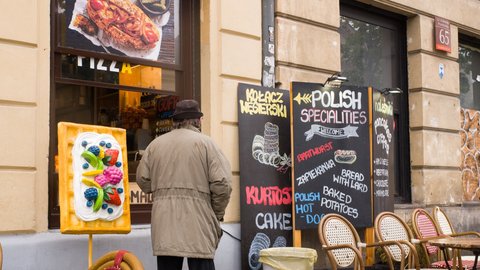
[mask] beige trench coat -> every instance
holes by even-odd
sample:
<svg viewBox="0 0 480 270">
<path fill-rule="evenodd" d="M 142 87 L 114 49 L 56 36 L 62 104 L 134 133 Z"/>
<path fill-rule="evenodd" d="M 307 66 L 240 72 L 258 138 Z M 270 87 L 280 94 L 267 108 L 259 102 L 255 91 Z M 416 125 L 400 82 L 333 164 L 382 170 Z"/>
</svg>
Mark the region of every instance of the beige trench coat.
<svg viewBox="0 0 480 270">
<path fill-rule="evenodd" d="M 223 220 L 225 209 L 229 201 L 231 190 L 231 169 L 228 161 L 218 146 L 207 136 L 200 133 L 198 129 L 192 127 L 176 129 L 153 140 L 145 151 L 137 170 L 136 180 L 141 189 L 147 193 L 153 193 L 152 222 L 152 244 L 154 256 L 172 256 L 198 258 L 213 258 L 222 233 L 219 222 Z"/>
</svg>

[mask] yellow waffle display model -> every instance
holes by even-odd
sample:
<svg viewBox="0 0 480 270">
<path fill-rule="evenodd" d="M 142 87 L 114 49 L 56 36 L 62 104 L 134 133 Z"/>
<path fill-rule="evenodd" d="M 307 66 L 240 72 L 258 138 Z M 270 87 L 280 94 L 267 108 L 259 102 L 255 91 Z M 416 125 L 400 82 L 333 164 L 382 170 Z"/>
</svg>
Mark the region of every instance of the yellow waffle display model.
<svg viewBox="0 0 480 270">
<path fill-rule="evenodd" d="M 69 234 L 96 234 L 129 233 L 131 229 L 130 216 L 130 202 L 128 178 L 128 170 L 126 144 L 126 133 L 125 129 L 61 122 L 58 125 L 59 202 L 60 208 L 61 232 Z"/>
</svg>

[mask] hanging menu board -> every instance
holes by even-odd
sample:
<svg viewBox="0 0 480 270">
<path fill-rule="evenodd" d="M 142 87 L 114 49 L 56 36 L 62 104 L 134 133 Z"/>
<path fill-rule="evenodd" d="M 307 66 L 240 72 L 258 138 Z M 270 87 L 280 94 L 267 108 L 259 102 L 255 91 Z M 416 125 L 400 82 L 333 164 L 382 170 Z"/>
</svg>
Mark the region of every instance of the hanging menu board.
<svg viewBox="0 0 480 270">
<path fill-rule="evenodd" d="M 292 216 L 290 138 L 289 105 L 289 91 L 244 84 L 238 84 L 238 91 L 239 154 L 240 162 L 241 237 L 242 269 L 256 270 L 261 268 L 262 264 L 258 262 L 260 250 L 272 247 L 279 247 L 292 246 Z"/>
<path fill-rule="evenodd" d="M 370 146 L 369 113 L 369 92 L 367 87 L 343 86 L 339 88 L 324 87 L 320 84 L 292 82 L 291 88 L 292 120 L 292 142 L 293 179 L 295 226 L 296 230 L 317 228 L 323 215 L 329 213 L 338 213 L 345 217 L 356 227 L 368 227 L 372 225 L 371 183 L 370 176 Z"/>
<path fill-rule="evenodd" d="M 374 216 L 375 216 L 384 211 L 394 211 L 394 187 L 393 178 L 389 176 L 393 174 L 393 151 L 394 153 L 393 145 L 394 130 L 393 115 L 393 100 L 391 95 L 384 95 L 374 90 L 373 97 L 373 112 L 372 117 L 373 127 L 372 125 L 373 133 L 373 189 L 374 211 Z"/>
</svg>

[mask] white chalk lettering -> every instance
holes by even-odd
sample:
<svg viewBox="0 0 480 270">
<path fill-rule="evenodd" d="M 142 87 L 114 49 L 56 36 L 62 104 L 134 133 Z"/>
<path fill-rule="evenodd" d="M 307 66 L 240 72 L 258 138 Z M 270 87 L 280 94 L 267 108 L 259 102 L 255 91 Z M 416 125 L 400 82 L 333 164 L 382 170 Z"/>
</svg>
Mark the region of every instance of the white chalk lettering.
<svg viewBox="0 0 480 270">
<path fill-rule="evenodd" d="M 355 172 L 351 170 L 343 169 L 342 168 L 341 175 L 344 177 L 354 180 L 359 181 L 363 181 L 364 179 L 364 175 L 361 173 Z"/>
<path fill-rule="evenodd" d="M 375 192 L 375 196 L 378 197 L 388 197 L 389 195 L 389 190 L 387 189 L 383 190 L 376 190 Z"/>
<path fill-rule="evenodd" d="M 333 188 L 327 187 L 329 186 L 324 186 L 323 189 L 323 195 L 325 195 L 333 198 L 337 200 L 348 204 L 352 202 L 352 197 L 340 191 Z"/>
<path fill-rule="evenodd" d="M 258 229 L 292 230 L 291 221 L 291 214 L 289 213 L 258 213 L 255 219 L 256 225 Z"/>
<path fill-rule="evenodd" d="M 298 182 L 298 186 L 299 186 L 308 182 L 316 178 L 332 168 L 336 166 L 334 161 L 331 159 L 322 164 L 298 177 L 296 180 Z"/>
<path fill-rule="evenodd" d="M 387 115 L 393 115 L 393 105 L 391 102 L 385 103 L 384 101 L 380 100 L 376 102 L 375 103 L 375 110 L 376 112 L 380 112 Z"/>
<path fill-rule="evenodd" d="M 387 187 L 389 186 L 388 179 L 384 179 L 386 180 L 375 180 L 374 183 L 376 187 Z"/>
<path fill-rule="evenodd" d="M 365 124 L 367 121 L 367 111 L 361 111 L 343 110 L 339 111 L 334 109 L 331 110 L 327 109 L 309 108 L 311 109 L 302 109 L 300 115 L 300 120 L 304 123 L 308 122 L 323 123 L 332 124 L 330 123 L 341 124 Z"/>
<path fill-rule="evenodd" d="M 349 186 L 350 184 L 350 179 L 340 176 L 335 175 L 334 173 L 333 176 L 333 182 L 336 183 L 337 183 L 344 186 Z"/>
<path fill-rule="evenodd" d="M 325 197 L 322 197 L 321 202 L 321 206 L 339 213 L 345 214 L 354 218 L 358 218 L 358 209 L 351 207 L 344 203 L 336 202 L 338 201 L 331 200 Z"/>
<path fill-rule="evenodd" d="M 361 101 L 362 93 L 353 91 L 347 89 L 342 91 L 324 91 L 316 90 L 312 91 L 312 107 L 317 107 L 317 102 L 321 103 L 322 107 L 327 108 L 339 108 L 356 109 L 361 110 L 362 106 Z"/>
</svg>

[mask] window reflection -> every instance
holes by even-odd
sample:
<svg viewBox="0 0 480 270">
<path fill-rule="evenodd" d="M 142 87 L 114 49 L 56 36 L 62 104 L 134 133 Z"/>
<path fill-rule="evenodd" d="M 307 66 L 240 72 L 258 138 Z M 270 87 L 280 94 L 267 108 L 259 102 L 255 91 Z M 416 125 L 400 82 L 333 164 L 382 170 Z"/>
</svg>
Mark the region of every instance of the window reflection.
<svg viewBox="0 0 480 270">
<path fill-rule="evenodd" d="M 397 57 L 398 48 L 396 45 L 397 41 L 395 32 L 390 29 L 342 16 L 340 22 L 340 28 L 342 55 L 341 61 L 342 71 L 342 75 L 347 76 L 350 85 L 369 85 L 379 89 L 394 86 L 393 79 L 397 71 L 391 60 Z"/>
<path fill-rule="evenodd" d="M 173 127 L 172 115 L 175 109 L 175 106 L 179 99 L 178 95 L 163 95 L 147 92 L 139 92 L 102 88 L 72 85 L 57 84 L 55 98 L 55 118 L 57 122 L 63 121 L 112 127 L 117 127 L 126 129 L 129 172 L 129 181 L 135 181 L 135 174 L 142 152 L 154 138 L 170 131 Z"/>
<path fill-rule="evenodd" d="M 464 108 L 480 110 L 480 49 L 470 46 L 463 44 L 459 44 L 459 54 L 460 76 L 460 97 L 461 107 Z"/>
<path fill-rule="evenodd" d="M 128 63 L 114 61 L 102 59 L 72 55 L 61 55 L 61 79 L 72 79 L 90 81 L 115 85 L 144 88 L 167 91 L 175 91 L 175 71 L 149 66 L 135 65 Z"/>
</svg>

